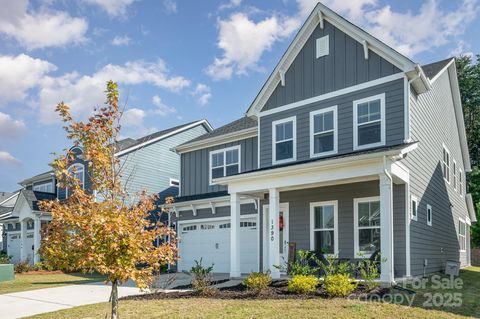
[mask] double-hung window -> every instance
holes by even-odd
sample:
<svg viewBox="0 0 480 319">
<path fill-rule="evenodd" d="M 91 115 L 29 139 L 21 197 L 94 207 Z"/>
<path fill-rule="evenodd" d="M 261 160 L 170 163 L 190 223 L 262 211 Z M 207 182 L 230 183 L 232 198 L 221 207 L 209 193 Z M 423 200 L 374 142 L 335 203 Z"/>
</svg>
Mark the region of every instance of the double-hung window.
<svg viewBox="0 0 480 319">
<path fill-rule="evenodd" d="M 453 184 L 454 190 L 457 190 L 457 164 L 455 160 L 453 160 Z"/>
<path fill-rule="evenodd" d="M 458 236 L 459 246 L 459 250 L 464 252 L 465 250 L 466 252 L 466 224 L 464 220 L 460 219 L 459 220 Z"/>
<path fill-rule="evenodd" d="M 450 153 L 446 147 L 444 146 L 443 146 L 442 165 L 443 178 L 444 178 L 447 183 L 450 183 Z"/>
<path fill-rule="evenodd" d="M 385 94 L 381 94 L 374 96 L 359 100 L 353 102 L 353 114 L 354 130 L 353 134 L 354 140 L 354 150 L 356 150 L 385 145 Z"/>
<path fill-rule="evenodd" d="M 376 251 L 380 249 L 380 202 L 379 197 L 370 197 L 368 198 L 364 198 L 354 199 L 354 233 L 355 255 L 356 258 L 368 258 Z"/>
<path fill-rule="evenodd" d="M 51 193 L 54 193 L 53 187 L 53 183 L 52 182 L 49 182 L 45 183 L 33 185 L 33 190 L 36 191 Z"/>
<path fill-rule="evenodd" d="M 310 250 L 316 251 L 320 251 L 325 254 L 338 254 L 338 201 L 330 201 L 328 202 L 318 202 L 310 204 Z"/>
<path fill-rule="evenodd" d="M 272 142 L 273 164 L 280 164 L 284 162 L 287 162 L 296 160 L 296 116 L 272 122 Z"/>
<path fill-rule="evenodd" d="M 418 199 L 416 197 L 412 196 L 411 197 L 411 208 L 410 206 L 411 212 L 411 219 L 416 221 L 417 220 L 418 212 Z"/>
<path fill-rule="evenodd" d="M 311 112 L 310 115 L 310 157 L 331 155 L 337 153 L 337 106 L 335 106 Z"/>
<path fill-rule="evenodd" d="M 84 188 L 85 178 L 85 169 L 83 164 L 79 163 L 74 163 L 76 164 L 71 165 L 68 170 L 72 177 L 76 179 L 81 187 Z M 69 195 L 69 190 L 70 189 L 66 188 L 66 197 L 70 196 Z"/>
<path fill-rule="evenodd" d="M 210 184 L 212 183 L 212 179 L 228 176 L 236 174 L 240 172 L 240 146 L 235 146 L 227 148 L 210 152 Z"/>
<path fill-rule="evenodd" d="M 459 178 L 458 176 L 459 182 L 459 192 L 460 196 L 463 196 L 464 185 L 462 184 L 464 183 L 463 180 L 464 176 L 463 178 L 463 172 L 460 168 L 459 173 Z"/>
<path fill-rule="evenodd" d="M 427 205 L 427 224 L 428 226 L 432 226 L 433 213 L 431 205 Z"/>
</svg>

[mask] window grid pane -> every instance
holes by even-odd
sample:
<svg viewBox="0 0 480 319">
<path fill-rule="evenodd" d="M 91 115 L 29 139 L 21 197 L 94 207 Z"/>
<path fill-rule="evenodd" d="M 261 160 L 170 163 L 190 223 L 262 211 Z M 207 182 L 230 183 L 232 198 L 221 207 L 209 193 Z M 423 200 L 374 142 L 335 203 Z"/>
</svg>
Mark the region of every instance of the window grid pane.
<svg viewBox="0 0 480 319">
<path fill-rule="evenodd" d="M 218 178 L 235 174 L 239 173 L 239 149 L 232 149 L 230 150 L 223 150 L 216 153 L 211 153 L 211 175 L 212 179 L 214 178 Z"/>
</svg>

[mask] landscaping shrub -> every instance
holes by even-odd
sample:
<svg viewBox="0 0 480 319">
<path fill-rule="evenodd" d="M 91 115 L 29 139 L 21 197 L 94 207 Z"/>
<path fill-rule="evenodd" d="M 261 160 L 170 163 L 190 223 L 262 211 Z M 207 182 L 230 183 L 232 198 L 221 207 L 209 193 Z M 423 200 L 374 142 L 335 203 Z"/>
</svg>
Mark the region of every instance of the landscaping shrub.
<svg viewBox="0 0 480 319">
<path fill-rule="evenodd" d="M 319 283 L 319 279 L 316 277 L 312 275 L 295 275 L 288 283 L 288 291 L 291 292 L 299 294 L 305 294 L 314 293 Z"/>
<path fill-rule="evenodd" d="M 30 271 L 33 268 L 30 265 L 27 261 L 22 261 L 14 265 L 14 269 L 15 273 L 21 273 Z"/>
<path fill-rule="evenodd" d="M 259 293 L 263 291 L 267 290 L 272 281 L 272 279 L 269 273 L 253 272 L 244 280 L 243 284 L 247 287 L 247 289 L 256 293 Z"/>
<path fill-rule="evenodd" d="M 54 268 L 45 262 L 41 261 L 36 263 L 32 266 L 31 265 L 31 270 L 38 271 L 51 271 L 55 270 Z"/>
<path fill-rule="evenodd" d="M 319 266 L 321 263 L 314 254 L 308 251 L 304 250 L 298 250 L 297 253 L 296 260 L 290 264 L 290 269 L 289 274 L 290 276 L 303 275 L 307 276 L 312 275 L 317 275 L 320 268 Z M 316 266 L 311 266 L 311 264 L 318 265 Z"/>
<path fill-rule="evenodd" d="M 192 267 L 190 272 L 193 277 L 191 282 L 193 290 L 198 293 L 205 293 L 209 294 L 212 289 L 210 286 L 212 278 L 213 264 L 207 268 L 202 265 L 202 257 L 200 261 L 194 260 L 196 266 Z"/>
<path fill-rule="evenodd" d="M 10 256 L 8 256 L 6 252 L 2 251 L 0 251 L 0 264 L 9 264 L 10 262 Z"/>
<path fill-rule="evenodd" d="M 373 290 L 379 286 L 379 282 L 375 281 L 380 277 L 379 266 L 380 264 L 379 259 L 379 255 L 377 255 L 374 260 L 367 259 L 360 261 L 358 267 L 358 271 L 360 276 L 364 281 L 365 287 L 369 290 Z"/>
<path fill-rule="evenodd" d="M 352 293 L 356 289 L 357 283 L 349 275 L 345 274 L 332 274 L 334 275 L 329 275 L 325 277 L 324 281 L 324 285 L 326 293 L 331 297 L 345 297 Z"/>
<path fill-rule="evenodd" d="M 347 275 L 350 277 L 353 276 L 355 265 L 348 261 L 340 261 L 336 255 L 330 255 L 326 257 L 326 263 L 322 265 L 323 270 L 325 276 L 329 276 L 338 274 Z"/>
</svg>

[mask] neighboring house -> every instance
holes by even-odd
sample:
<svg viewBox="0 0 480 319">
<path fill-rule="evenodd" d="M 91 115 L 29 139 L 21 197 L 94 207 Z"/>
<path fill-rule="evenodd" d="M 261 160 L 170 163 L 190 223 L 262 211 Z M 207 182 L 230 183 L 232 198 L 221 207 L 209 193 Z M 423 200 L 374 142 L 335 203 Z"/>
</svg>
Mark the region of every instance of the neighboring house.
<svg viewBox="0 0 480 319">
<path fill-rule="evenodd" d="M 122 167 L 122 184 L 133 195 L 145 189 L 151 194 L 158 194 L 160 203 L 163 203 L 166 196 L 174 196 L 178 194 L 180 175 L 180 157 L 172 148 L 213 130 L 207 120 L 200 120 L 157 132 L 135 140 L 130 138 L 119 141 L 116 146 L 117 150 L 116 156 L 120 159 Z M 68 197 L 68 189 L 58 188 L 53 171 L 49 171 L 20 182 L 22 189 L 10 198 L 8 202 L 0 203 L 0 223 L 4 224 L 6 232 L 7 252 L 12 258 L 13 262 L 26 261 L 34 264 L 40 260 L 37 250 L 40 245 L 40 228 L 51 220 L 51 213 L 41 211 L 38 206 L 39 200 L 52 199 L 64 199 Z M 75 173 L 85 189 L 91 191 L 90 182 L 87 163 L 83 160 L 83 150 L 79 147 L 73 147 L 71 150 L 75 155 L 69 169 L 75 168 Z"/>
<path fill-rule="evenodd" d="M 244 117 L 175 148 L 181 156 L 181 191 L 172 208 L 177 223 L 180 259 L 177 266 L 179 271 L 189 270 L 200 257 L 205 265 L 214 264 L 214 271 L 230 273 L 231 278 L 252 271 L 270 271 L 275 279 L 282 273 L 276 266 L 286 263 L 291 248 L 321 252 L 352 260 L 368 257 L 379 252 L 385 261 L 381 265 L 381 282 L 392 283 L 396 278 L 421 275 L 442 270 L 446 260 L 457 260 L 463 267 L 470 264 L 469 228 L 475 217 L 471 196 L 466 193 L 465 173 L 471 170 L 454 59 L 420 66 L 319 3 L 300 30 L 246 113 Z"/>
</svg>

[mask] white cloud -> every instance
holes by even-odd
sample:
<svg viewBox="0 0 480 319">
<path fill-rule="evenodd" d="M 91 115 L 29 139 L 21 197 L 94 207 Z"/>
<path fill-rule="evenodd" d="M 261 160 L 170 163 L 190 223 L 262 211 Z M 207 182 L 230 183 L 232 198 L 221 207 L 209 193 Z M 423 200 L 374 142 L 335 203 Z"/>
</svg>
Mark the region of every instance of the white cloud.
<svg viewBox="0 0 480 319">
<path fill-rule="evenodd" d="M 164 8 L 167 13 L 169 14 L 173 14 L 177 12 L 177 3 L 175 1 L 171 0 L 164 0 L 163 3 Z"/>
<path fill-rule="evenodd" d="M 219 7 L 219 10 L 226 10 L 234 8 L 240 6 L 242 0 L 231 0 L 227 2 L 223 4 L 222 3 Z"/>
<path fill-rule="evenodd" d="M 146 113 L 144 110 L 136 108 L 131 108 L 124 111 L 121 119 L 121 123 L 123 126 L 130 127 L 139 127 L 143 126 L 143 122 L 146 115 Z"/>
<path fill-rule="evenodd" d="M 16 120 L 12 118 L 9 114 L 7 114 L 0 112 L 0 139 L 13 139 L 17 138 L 24 132 L 25 128 L 25 123 L 21 120 Z"/>
<path fill-rule="evenodd" d="M 213 80 L 229 79 L 233 73 L 238 74 L 246 74 L 252 70 L 257 71 L 261 68 L 257 65 L 263 53 L 270 50 L 275 42 L 289 37 L 298 26 L 299 22 L 297 18 L 293 17 L 281 17 L 274 15 L 258 22 L 253 21 L 245 13 L 234 13 L 226 20 L 219 20 L 218 24 L 219 28 L 219 33 L 217 45 L 224 52 L 221 58 L 215 58 L 213 63 L 204 70 Z"/>
<path fill-rule="evenodd" d="M 125 36 L 116 36 L 112 39 L 111 44 L 115 46 L 127 46 L 130 44 L 131 40 L 127 35 L 123 35 Z"/>
<path fill-rule="evenodd" d="M 4 163 L 14 165 L 20 165 L 21 163 L 21 162 L 9 153 L 5 151 L 0 151 L 0 163 Z"/>
<path fill-rule="evenodd" d="M 198 83 L 195 89 L 192 93 L 193 95 L 197 97 L 197 99 L 198 103 L 202 106 L 208 104 L 212 96 L 210 87 L 204 84 L 200 83 Z"/>
<path fill-rule="evenodd" d="M 164 104 L 160 97 L 158 95 L 154 95 L 152 99 L 152 103 L 157 107 L 153 110 L 153 113 L 163 117 L 177 112 L 176 108 L 168 106 L 169 105 Z"/>
<path fill-rule="evenodd" d="M 362 18 L 365 11 L 369 8 L 376 6 L 379 0 L 323 0 L 322 3 L 334 11 L 342 15 L 353 22 L 359 22 Z M 318 2 L 318 0 L 296 0 L 299 8 L 299 14 L 303 20 L 309 15 L 314 8 Z"/>
<path fill-rule="evenodd" d="M 125 16 L 127 12 L 128 7 L 136 0 L 86 0 L 88 3 L 100 6 L 103 10 L 104 10 L 111 16 L 116 17 L 121 16 Z"/>
<path fill-rule="evenodd" d="M 9 37 L 14 39 L 29 50 L 48 47 L 62 47 L 68 44 L 85 42 L 85 34 L 88 28 L 88 24 L 85 19 L 70 16 L 67 12 L 49 10 L 45 7 L 41 7 L 37 12 L 28 12 L 28 0 L 17 0 L 13 1 L 7 0 L 0 0 L 0 6 L 2 9 L 0 15 L 0 32 Z"/>
<path fill-rule="evenodd" d="M 43 77 L 50 72 L 56 70 L 56 66 L 44 60 L 33 58 L 25 54 L 21 54 L 17 56 L 0 56 L 0 104 L 12 101 L 19 101 L 25 99 L 29 90 L 37 86 Z"/>
<path fill-rule="evenodd" d="M 472 49 L 471 48 L 470 44 L 462 40 L 460 40 L 459 42 L 458 40 L 456 47 L 451 50 L 448 57 L 456 56 L 454 57 L 463 56 L 467 56 L 473 59 L 474 59 L 475 56 L 473 52 L 468 50 Z"/>
</svg>

